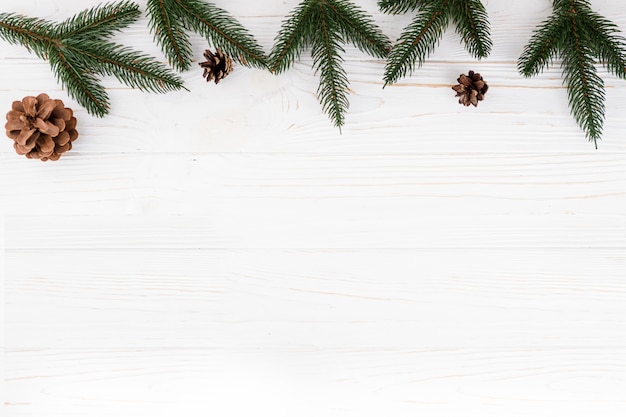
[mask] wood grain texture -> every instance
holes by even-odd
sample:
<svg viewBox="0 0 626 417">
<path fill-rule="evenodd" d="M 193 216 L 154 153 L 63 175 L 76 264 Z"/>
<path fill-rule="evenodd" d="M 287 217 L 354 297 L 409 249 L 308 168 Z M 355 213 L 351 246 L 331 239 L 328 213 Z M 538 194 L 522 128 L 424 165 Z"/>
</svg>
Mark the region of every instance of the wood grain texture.
<svg viewBox="0 0 626 417">
<path fill-rule="evenodd" d="M 475 63 L 450 29 L 422 70 L 382 90 L 383 64 L 352 48 L 345 49 L 351 104 L 343 134 L 334 129 L 316 99 L 317 80 L 306 52 L 293 69 L 279 76 L 240 67 L 218 86 L 206 84 L 199 69 L 182 74 L 190 91 L 158 95 L 143 94 L 107 78 L 113 112 L 103 120 L 89 116 L 58 86 L 48 66 L 19 47 L 0 43 L 0 102 L 7 110 L 12 100 L 44 91 L 75 108 L 81 135 L 73 150 L 56 163 L 41 163 L 16 156 L 9 140 L 0 141 L 0 199 L 3 284 L 0 288 L 1 415 L 9 417 L 136 416 L 319 416 L 624 417 L 626 408 L 626 83 L 600 70 L 607 87 L 607 115 L 604 138 L 596 152 L 570 117 L 558 63 L 539 77 L 524 79 L 515 71 L 516 60 L 535 27 L 551 12 L 549 0 L 484 1 L 491 18 L 494 47 L 490 58 Z M 284 16 L 297 5 L 297 0 L 252 2 L 214 2 L 238 17 L 268 52 Z M 0 9 L 59 21 L 99 2 L 4 0 Z M 459 107 L 449 86 L 469 68 L 481 72 L 492 88 L 476 110 Z M 142 18 L 116 40 L 163 59 Z M 375 0 L 358 1 L 393 40 L 411 17 L 378 14 Z M 592 0 L 593 7 L 626 30 L 626 12 L 620 0 Z M 207 42 L 193 34 L 193 53 L 200 59 Z"/>
</svg>

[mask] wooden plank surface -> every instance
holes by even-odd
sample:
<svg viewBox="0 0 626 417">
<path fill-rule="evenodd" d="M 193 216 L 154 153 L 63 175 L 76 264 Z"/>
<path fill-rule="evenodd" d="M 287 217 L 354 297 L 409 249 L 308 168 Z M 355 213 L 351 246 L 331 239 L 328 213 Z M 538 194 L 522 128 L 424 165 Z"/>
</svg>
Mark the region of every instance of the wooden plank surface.
<svg viewBox="0 0 626 417">
<path fill-rule="evenodd" d="M 48 65 L 19 47 L 0 43 L 0 102 L 8 111 L 11 101 L 44 91 L 75 108 L 80 136 L 74 149 L 55 163 L 41 163 L 16 156 L 8 139 L 0 147 L 0 212 L 2 216 L 1 358 L 0 415 L 10 417 L 135 416 L 479 416 L 483 417 L 572 416 L 624 417 L 626 406 L 626 83 L 600 70 L 607 87 L 607 113 L 604 138 L 596 151 L 570 117 L 558 63 L 539 77 L 524 80 L 516 71 L 516 60 L 536 25 L 550 13 L 549 0 L 488 0 L 494 45 L 493 55 L 480 63 L 469 58 L 451 29 L 422 70 L 382 90 L 383 63 L 348 47 L 345 57 L 351 92 L 346 126 L 340 135 L 321 111 L 315 95 L 318 81 L 307 54 L 288 72 L 279 76 L 240 67 L 218 86 L 206 84 L 198 68 L 182 74 L 190 91 L 158 95 L 143 94 L 105 78 L 112 100 L 112 113 L 102 120 L 90 116 L 60 89 Z M 215 3 L 233 13 L 268 51 L 282 20 L 298 1 L 235 1 Z M 99 2 L 4 0 L 0 9 L 59 21 Z M 476 110 L 459 106 L 450 87 L 469 68 L 481 72 L 492 88 Z M 115 39 L 164 60 L 142 18 Z M 393 40 L 411 18 L 377 13 L 375 0 L 358 1 Z M 593 7 L 626 30 L 626 10 L 620 0 L 592 0 Z M 193 34 L 193 54 L 200 60 L 207 42 Z"/>
</svg>

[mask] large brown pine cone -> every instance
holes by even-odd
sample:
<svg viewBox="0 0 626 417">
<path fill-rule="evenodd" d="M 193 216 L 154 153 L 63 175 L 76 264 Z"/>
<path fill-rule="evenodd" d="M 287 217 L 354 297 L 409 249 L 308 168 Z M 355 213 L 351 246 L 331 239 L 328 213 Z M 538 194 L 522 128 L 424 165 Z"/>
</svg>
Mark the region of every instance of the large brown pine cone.
<svg viewBox="0 0 626 417">
<path fill-rule="evenodd" d="M 52 99 L 46 94 L 42 93 L 36 97 L 28 96 L 21 101 L 13 101 L 12 110 L 8 112 L 6 116 L 7 122 L 5 126 L 7 136 L 15 141 L 14 146 L 17 153 L 31 159 L 39 159 L 43 161 L 52 160 L 58 160 L 61 154 L 72 148 L 72 143 L 78 136 L 76 129 L 76 119 L 73 115 L 72 109 L 65 107 L 61 100 Z"/>
</svg>

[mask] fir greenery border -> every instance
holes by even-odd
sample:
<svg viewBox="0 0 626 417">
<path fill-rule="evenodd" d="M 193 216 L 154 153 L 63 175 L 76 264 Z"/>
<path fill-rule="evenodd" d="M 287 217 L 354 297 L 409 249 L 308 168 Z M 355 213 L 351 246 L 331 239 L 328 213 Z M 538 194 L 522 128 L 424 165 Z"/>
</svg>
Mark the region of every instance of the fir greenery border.
<svg viewBox="0 0 626 417">
<path fill-rule="evenodd" d="M 320 82 L 317 93 L 323 108 L 337 127 L 342 128 L 349 105 L 347 94 L 349 81 L 342 65 L 343 43 L 349 43 L 377 58 L 387 58 L 383 85 L 388 85 L 411 73 L 425 61 L 451 21 L 469 53 L 479 59 L 488 56 L 492 46 L 487 13 L 480 0 L 378 0 L 379 9 L 388 13 L 416 12 L 416 16 L 393 46 L 368 15 L 349 0 L 303 0 L 284 21 L 268 58 L 250 33 L 226 11 L 205 0 L 147 0 L 149 27 L 172 67 L 180 71 L 188 69 L 191 61 L 191 46 L 185 30 L 198 32 L 241 64 L 265 69 L 278 73 L 288 70 L 305 49 L 310 49 Z M 120 82 L 145 91 L 162 93 L 184 88 L 182 79 L 156 59 L 111 41 L 111 37 L 138 19 L 141 13 L 137 4 L 130 0 L 121 0 L 87 9 L 60 23 L 0 11 L 0 38 L 25 47 L 31 52 L 50 63 L 52 70 L 71 96 L 91 114 L 101 117 L 109 113 L 109 98 L 98 77 L 114 75 Z M 537 28 L 518 61 L 518 72 L 527 77 L 535 76 L 556 60 L 560 61 L 572 116 L 595 145 L 601 137 L 605 114 L 605 84 L 596 72 L 599 62 L 618 78 L 626 80 L 626 41 L 616 24 L 592 10 L 590 0 L 552 0 L 553 14 Z"/>
</svg>

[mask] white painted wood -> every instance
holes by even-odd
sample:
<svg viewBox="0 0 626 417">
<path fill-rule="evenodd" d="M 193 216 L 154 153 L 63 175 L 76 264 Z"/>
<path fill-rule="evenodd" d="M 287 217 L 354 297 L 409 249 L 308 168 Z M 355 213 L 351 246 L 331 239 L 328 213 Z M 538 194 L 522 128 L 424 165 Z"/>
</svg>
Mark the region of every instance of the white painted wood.
<svg viewBox="0 0 626 417">
<path fill-rule="evenodd" d="M 331 125 L 315 98 L 317 83 L 308 54 L 288 72 L 279 76 L 240 67 L 219 86 L 207 85 L 196 70 L 182 74 L 190 91 L 158 95 L 143 94 L 106 78 L 114 107 L 104 120 L 91 117 L 59 88 L 47 65 L 19 47 L 0 43 L 0 104 L 8 110 L 12 100 L 44 91 L 75 108 L 81 135 L 73 150 L 56 163 L 31 162 L 14 154 L 9 140 L 0 141 L 0 201 L 3 275 L 0 339 L 3 357 L 0 415 L 9 417 L 70 416 L 381 416 L 624 416 L 626 412 L 626 224 L 626 83 L 600 70 L 607 86 L 607 114 L 604 139 L 596 152 L 570 117 L 558 65 L 529 81 L 516 74 L 515 62 L 535 26 L 550 13 L 550 1 L 485 1 L 492 23 L 494 51 L 483 63 L 470 59 L 451 29 L 424 67 L 398 84 L 382 89 L 383 63 L 347 47 L 346 66 L 351 82 L 351 106 L 342 135 Z M 283 17 L 297 4 L 297 0 L 253 2 L 215 1 L 243 21 L 268 52 Z M 0 9 L 59 21 L 97 2 L 4 0 Z M 482 72 L 492 89 L 477 109 L 459 107 L 450 88 L 460 73 L 472 69 Z M 163 59 L 142 18 L 116 40 Z M 381 15 L 374 0 L 358 1 L 394 40 L 411 17 Z M 626 31 L 626 13 L 620 0 L 593 0 L 592 5 Z M 192 49 L 199 60 L 207 44 L 194 34 Z"/>
</svg>

